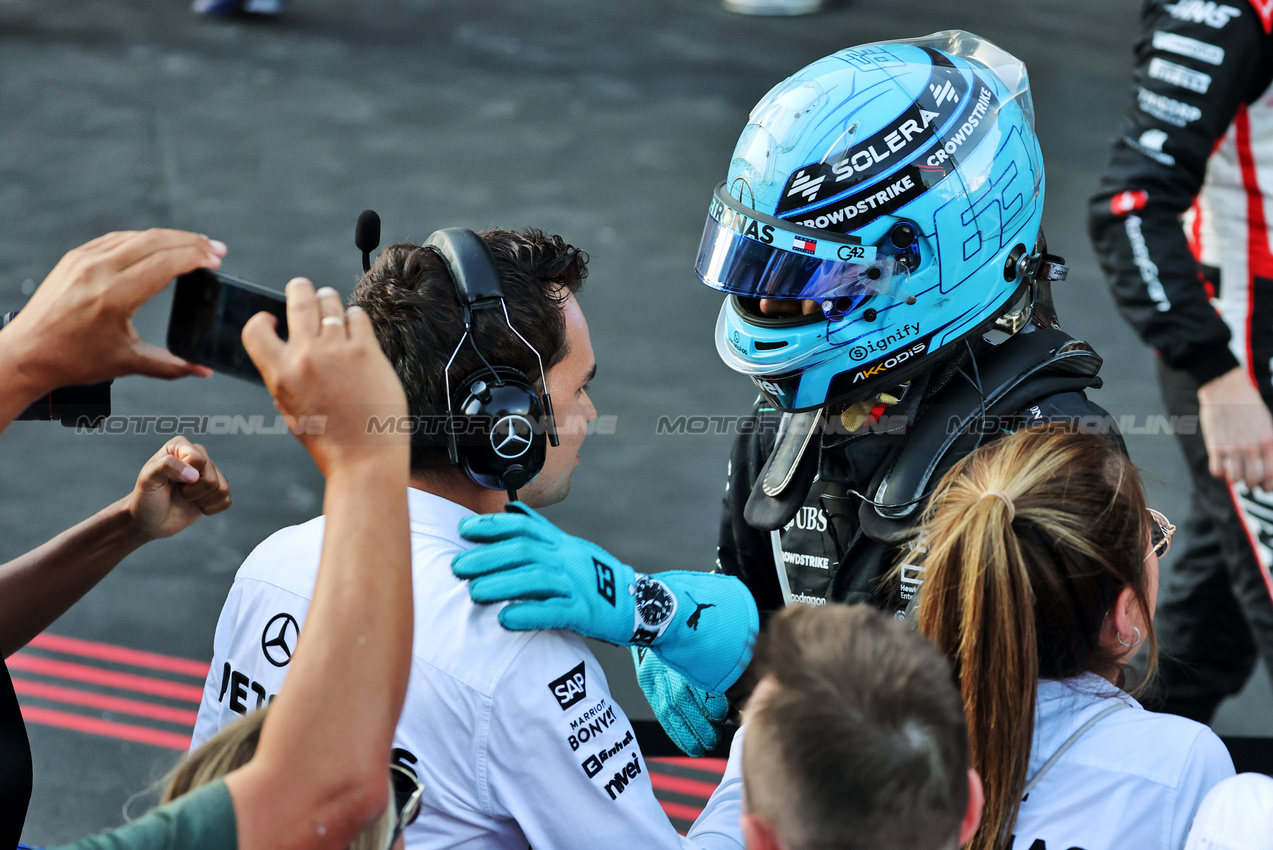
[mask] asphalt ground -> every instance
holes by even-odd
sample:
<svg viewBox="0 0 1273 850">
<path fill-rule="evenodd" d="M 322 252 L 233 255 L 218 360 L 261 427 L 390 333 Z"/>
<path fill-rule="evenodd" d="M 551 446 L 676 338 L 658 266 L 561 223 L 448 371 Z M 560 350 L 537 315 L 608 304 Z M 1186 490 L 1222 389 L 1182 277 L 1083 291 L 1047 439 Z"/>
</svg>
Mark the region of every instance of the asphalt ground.
<svg viewBox="0 0 1273 850">
<path fill-rule="evenodd" d="M 806 63 L 847 45 L 961 27 L 992 39 L 1029 64 L 1048 177 L 1046 229 L 1053 250 L 1069 258 L 1072 275 L 1056 292 L 1062 323 L 1104 354 L 1107 387 L 1094 397 L 1117 417 L 1161 414 L 1150 356 L 1115 313 L 1085 236 L 1085 210 L 1127 97 L 1135 0 L 988 0 L 973 5 L 920 0 L 851 0 L 810 18 L 764 19 L 729 14 L 714 0 L 648 0 L 638 3 L 399 0 L 303 0 L 278 20 L 226 23 L 195 17 L 182 2 L 0 0 L 0 309 L 17 309 L 63 252 L 108 230 L 162 225 L 199 230 L 230 244 L 225 271 L 277 288 L 297 273 L 349 293 L 361 269 L 351 235 L 358 211 L 374 207 L 384 221 L 384 241 L 423 240 L 435 227 L 533 226 L 560 233 L 594 257 L 582 300 L 600 362 L 593 398 L 609 425 L 585 443 L 571 498 L 548 516 L 647 570 L 711 567 L 729 434 L 657 435 L 659 416 L 740 414 L 755 395 L 748 382 L 724 368 L 713 350 L 712 331 L 720 297 L 695 281 L 691 268 L 707 204 L 752 105 L 775 83 Z M 239 562 L 267 534 L 319 512 L 323 483 L 301 447 L 285 434 L 200 435 L 233 485 L 234 509 L 136 553 L 50 630 L 56 634 L 190 659 L 208 659 L 216 616 Z M 17 423 L 0 436 L 0 558 L 16 556 L 126 493 L 142 463 L 171 434 L 89 435 L 46 423 Z M 34 724 L 35 790 L 24 839 L 45 846 L 120 822 L 123 802 L 172 766 L 173 749 Z M 114 411 L 121 415 L 275 416 L 261 388 L 218 376 L 170 384 L 134 377 L 115 382 Z M 1152 502 L 1174 518 L 1184 518 L 1188 477 L 1170 435 L 1130 436 L 1132 456 L 1149 473 Z M 1262 671 L 1240 697 L 1225 705 L 1215 725 L 1225 735 L 1273 735 L 1273 695 Z M 650 717 L 622 651 L 602 648 L 612 688 L 633 717 Z M 163 341 L 169 302 L 167 293 L 144 308 L 136 323 L 147 340 Z"/>
</svg>

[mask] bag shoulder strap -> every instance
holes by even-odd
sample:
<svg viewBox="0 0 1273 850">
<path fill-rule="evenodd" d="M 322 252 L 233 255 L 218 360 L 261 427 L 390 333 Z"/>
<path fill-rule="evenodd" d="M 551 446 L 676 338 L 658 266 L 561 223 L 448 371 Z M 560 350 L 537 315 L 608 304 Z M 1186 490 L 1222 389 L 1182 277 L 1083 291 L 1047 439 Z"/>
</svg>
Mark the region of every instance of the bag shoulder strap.
<svg viewBox="0 0 1273 850">
<path fill-rule="evenodd" d="M 1126 703 L 1118 702 L 1099 712 L 1080 727 L 1066 740 L 1027 782 L 1023 790 L 1022 798 L 1026 797 L 1044 776 L 1069 749 L 1090 729 L 1107 716 L 1115 712 L 1129 707 Z"/>
</svg>

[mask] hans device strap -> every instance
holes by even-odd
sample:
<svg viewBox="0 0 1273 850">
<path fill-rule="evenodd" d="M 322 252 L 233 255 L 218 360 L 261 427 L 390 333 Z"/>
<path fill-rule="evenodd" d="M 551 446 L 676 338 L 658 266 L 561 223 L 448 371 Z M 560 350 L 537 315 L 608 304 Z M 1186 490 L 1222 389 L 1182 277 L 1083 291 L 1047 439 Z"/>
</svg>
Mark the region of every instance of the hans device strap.
<svg viewBox="0 0 1273 850">
<path fill-rule="evenodd" d="M 777 530 L 787 524 L 803 503 L 817 473 L 823 411 L 819 409 L 798 413 L 783 413 L 773 450 L 766 461 L 744 508 L 744 519 L 752 527 L 763 530 Z"/>
<path fill-rule="evenodd" d="M 864 531 L 872 538 L 887 541 L 900 540 L 931 488 L 956 461 L 970 453 L 983 439 L 980 420 L 1010 417 L 1037 400 L 1055 394 L 1099 387 L 1102 359 L 1085 341 L 1077 340 L 1054 328 L 1036 328 L 1013 336 L 978 360 L 981 388 L 962 382 L 953 382 L 928 401 L 926 415 L 919 418 L 900 453 L 891 463 L 885 463 L 869 500 L 858 509 Z"/>
<path fill-rule="evenodd" d="M 1010 417 L 1037 400 L 1059 393 L 1078 391 L 1102 386 L 1098 373 L 1103 360 L 1086 342 L 1074 339 L 1058 329 L 1035 327 L 1015 335 L 977 359 L 981 386 L 954 380 L 924 402 L 924 415 L 918 417 L 904 443 L 884 460 L 857 514 L 865 536 L 881 542 L 900 543 L 914 525 L 928 493 L 946 471 L 979 444 L 981 418 Z M 746 503 L 744 518 L 750 526 L 763 530 L 779 529 L 792 519 L 804 501 L 818 468 L 818 441 L 808 439 L 808 430 L 818 423 L 806 414 L 785 415 L 774 449 Z"/>
</svg>

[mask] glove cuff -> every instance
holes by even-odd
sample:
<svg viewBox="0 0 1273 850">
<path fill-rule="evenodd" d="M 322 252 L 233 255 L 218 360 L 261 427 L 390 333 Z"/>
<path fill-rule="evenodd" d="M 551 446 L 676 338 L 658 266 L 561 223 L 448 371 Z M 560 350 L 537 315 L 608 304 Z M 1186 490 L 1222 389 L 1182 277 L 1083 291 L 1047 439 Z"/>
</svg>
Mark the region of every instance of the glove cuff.
<svg viewBox="0 0 1273 850">
<path fill-rule="evenodd" d="M 673 610 L 663 627 L 662 633 L 652 641 L 664 663 L 682 675 L 693 685 L 707 691 L 723 693 L 741 676 L 751 661 L 753 647 L 759 628 L 759 614 L 752 595 L 738 578 L 694 571 L 667 571 L 654 577 L 674 598 Z"/>
</svg>

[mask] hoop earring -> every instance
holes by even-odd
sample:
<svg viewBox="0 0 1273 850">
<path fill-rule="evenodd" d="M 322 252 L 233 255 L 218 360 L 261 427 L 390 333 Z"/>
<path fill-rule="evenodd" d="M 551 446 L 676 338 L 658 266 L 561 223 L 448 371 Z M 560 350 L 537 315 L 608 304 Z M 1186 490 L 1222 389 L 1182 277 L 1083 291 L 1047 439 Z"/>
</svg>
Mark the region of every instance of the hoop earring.
<svg viewBox="0 0 1273 850">
<path fill-rule="evenodd" d="M 1128 648 L 1134 648 L 1140 644 L 1142 638 L 1138 627 L 1132 626 L 1135 633 L 1135 640 L 1130 643 L 1124 642 L 1120 634 L 1116 636 L 1119 643 L 1121 645 Z"/>
</svg>

